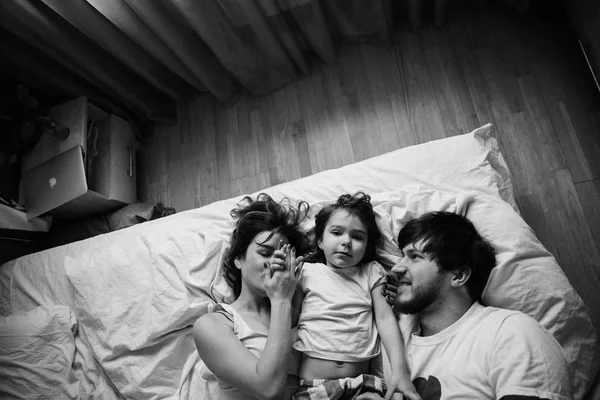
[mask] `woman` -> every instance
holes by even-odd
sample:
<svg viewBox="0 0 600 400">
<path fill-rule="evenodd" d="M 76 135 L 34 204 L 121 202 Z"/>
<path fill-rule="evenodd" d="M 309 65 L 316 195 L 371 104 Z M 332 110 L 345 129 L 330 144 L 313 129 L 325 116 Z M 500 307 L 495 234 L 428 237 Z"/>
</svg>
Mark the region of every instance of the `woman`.
<svg viewBox="0 0 600 400">
<path fill-rule="evenodd" d="M 288 372 L 297 373 L 297 360 L 291 360 L 292 338 L 291 324 L 292 312 L 292 301 L 302 260 L 297 254 L 304 254 L 311 245 L 300 226 L 308 211 L 308 203 L 300 202 L 297 209 L 291 206 L 276 202 L 267 195 L 261 193 L 255 202 L 249 196 L 244 199 L 245 206 L 232 210 L 232 216 L 238 219 L 231 241 L 231 246 L 224 262 L 226 280 L 233 289 L 237 299 L 231 305 L 223 304 L 216 305 L 215 312 L 203 316 L 195 323 L 193 333 L 199 355 L 219 381 L 218 400 L 282 399 L 290 397 L 297 387 L 297 378 L 289 376 Z"/>
</svg>

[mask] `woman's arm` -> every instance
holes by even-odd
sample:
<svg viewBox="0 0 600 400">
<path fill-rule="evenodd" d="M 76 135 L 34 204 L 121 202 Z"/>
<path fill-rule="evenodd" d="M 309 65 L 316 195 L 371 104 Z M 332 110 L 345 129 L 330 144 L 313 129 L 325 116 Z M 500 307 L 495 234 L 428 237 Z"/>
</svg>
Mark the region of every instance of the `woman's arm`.
<svg viewBox="0 0 600 400">
<path fill-rule="evenodd" d="M 388 386 L 388 392 L 385 397 L 387 399 L 391 398 L 394 390 L 400 390 L 406 399 L 420 399 L 411 381 L 406 361 L 404 344 L 398 324 L 397 320 L 390 306 L 382 293 L 381 287 L 377 286 L 371 291 L 373 302 L 376 325 L 390 361 L 392 374 L 391 379 L 387 382 Z"/>
<path fill-rule="evenodd" d="M 193 328 L 193 333 L 198 353 L 209 369 L 220 379 L 248 394 L 256 398 L 268 400 L 273 399 L 282 399 L 286 383 L 291 345 L 290 329 L 291 307 L 290 301 L 271 303 L 271 318 L 267 341 L 262 354 L 258 360 L 239 340 L 234 334 L 232 325 L 224 316 L 217 314 L 207 314 L 198 319 Z"/>
<path fill-rule="evenodd" d="M 290 354 L 292 346 L 291 339 L 292 298 L 298 281 L 294 273 L 298 260 L 295 255 L 295 249 L 286 244 L 274 252 L 271 262 L 264 265 L 268 270 L 264 275 L 264 288 L 270 303 L 270 320 L 267 340 L 261 356 L 257 359 L 239 340 L 234 334 L 231 324 L 222 317 L 209 314 L 202 317 L 195 323 L 193 331 L 196 345 L 199 354 L 209 369 L 220 379 L 242 391 L 260 399 L 279 399 L 283 396 L 287 379 Z"/>
</svg>

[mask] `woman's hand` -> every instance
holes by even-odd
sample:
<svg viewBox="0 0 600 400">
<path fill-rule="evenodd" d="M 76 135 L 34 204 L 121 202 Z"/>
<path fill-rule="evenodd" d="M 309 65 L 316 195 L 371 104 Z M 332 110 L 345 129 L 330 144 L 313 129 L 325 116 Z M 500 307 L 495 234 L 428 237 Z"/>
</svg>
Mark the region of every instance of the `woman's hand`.
<svg viewBox="0 0 600 400">
<path fill-rule="evenodd" d="M 264 283 L 267 295 L 271 301 L 276 301 L 281 300 L 291 302 L 293 296 L 296 289 L 297 283 L 303 264 L 303 256 L 296 257 L 296 250 L 288 244 L 284 245 L 280 244 L 280 248 L 275 251 L 271 263 L 265 263 L 266 270 Z"/>
</svg>

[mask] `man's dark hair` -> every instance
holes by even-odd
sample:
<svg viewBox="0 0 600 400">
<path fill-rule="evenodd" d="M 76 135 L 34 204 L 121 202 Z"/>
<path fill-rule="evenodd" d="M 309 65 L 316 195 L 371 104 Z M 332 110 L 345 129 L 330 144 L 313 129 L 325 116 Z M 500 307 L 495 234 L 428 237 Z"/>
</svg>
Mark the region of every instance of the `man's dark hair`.
<svg viewBox="0 0 600 400">
<path fill-rule="evenodd" d="M 448 212 L 431 212 L 407 223 L 400 231 L 398 237 L 398 244 L 400 251 L 408 245 L 422 240 L 423 246 L 420 250 L 429 255 L 443 270 L 470 270 L 471 274 L 466 284 L 470 296 L 475 300 L 481 302 L 481 297 L 491 272 L 496 265 L 495 250 L 491 243 L 482 237 L 470 220 L 457 214 Z"/>
</svg>

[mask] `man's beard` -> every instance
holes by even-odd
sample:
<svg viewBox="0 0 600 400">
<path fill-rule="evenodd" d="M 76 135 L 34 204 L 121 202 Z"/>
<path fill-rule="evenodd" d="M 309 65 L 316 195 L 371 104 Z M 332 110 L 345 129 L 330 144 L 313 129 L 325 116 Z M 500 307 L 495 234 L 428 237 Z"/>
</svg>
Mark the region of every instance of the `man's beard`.
<svg viewBox="0 0 600 400">
<path fill-rule="evenodd" d="M 432 305 L 437 299 L 440 293 L 441 285 L 441 280 L 436 280 L 422 287 L 421 290 L 413 291 L 412 296 L 409 300 L 402 301 L 396 298 L 394 306 L 395 310 L 404 314 L 418 314 L 422 312 Z"/>
</svg>

